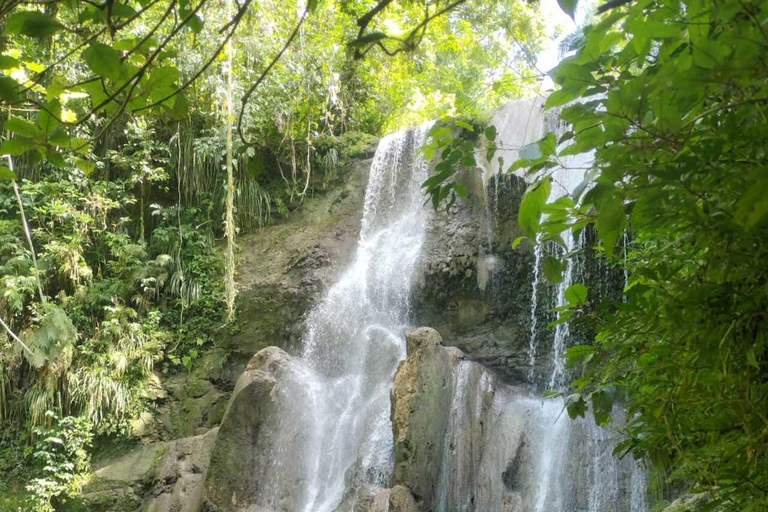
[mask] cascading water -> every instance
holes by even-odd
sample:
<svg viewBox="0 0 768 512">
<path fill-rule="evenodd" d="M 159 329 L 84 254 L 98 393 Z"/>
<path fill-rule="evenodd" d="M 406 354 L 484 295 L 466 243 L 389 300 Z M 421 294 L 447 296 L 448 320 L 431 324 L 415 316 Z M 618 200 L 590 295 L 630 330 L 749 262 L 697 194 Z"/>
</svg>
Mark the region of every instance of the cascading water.
<svg viewBox="0 0 768 512">
<path fill-rule="evenodd" d="M 411 282 L 424 238 L 429 209 L 423 207 L 422 183 L 427 177 L 427 164 L 417 151 L 425 142 L 428 126 L 387 136 L 381 140 L 371 166 L 366 193 L 360 239 L 353 263 L 309 314 L 305 339 L 295 382 L 283 385 L 284 402 L 269 467 L 257 472 L 264 483 L 257 504 L 268 509 L 313 512 L 335 511 L 349 489 L 387 486 L 393 467 L 393 443 L 389 392 L 398 363 L 405 357 L 404 331 L 408 323 Z"/>
<path fill-rule="evenodd" d="M 359 243 L 353 262 L 308 316 L 303 351 L 274 389 L 281 408 L 264 430 L 267 440 L 263 466 L 255 468 L 254 479 L 259 482 L 254 510 L 289 512 L 352 512 L 360 499 L 392 484 L 394 445 L 390 415 L 390 390 L 399 363 L 405 356 L 404 332 L 409 323 L 411 287 L 425 238 L 430 215 L 420 186 L 428 174 L 428 165 L 417 150 L 425 142 L 427 126 L 416 129 L 388 136 L 381 141 L 370 170 Z M 434 496 L 423 497 L 434 512 L 481 512 L 501 510 L 520 512 L 645 512 L 645 476 L 640 465 L 613 458 L 611 434 L 590 420 L 571 421 L 563 413 L 563 400 L 538 398 L 525 389 L 505 384 L 478 363 L 456 360 L 452 379 L 442 384 L 452 398 L 438 457 Z M 554 342 L 537 347 L 537 309 L 563 305 L 566 290 L 579 272 L 578 261 L 568 254 L 584 241 L 566 237 L 563 252 L 568 262 L 563 280 L 553 292 L 554 304 L 537 294 L 543 252 L 537 252 L 531 311 L 529 376 L 536 388 L 565 389 L 567 377 L 561 356 L 571 340 L 567 323 L 554 332 Z M 546 127 L 537 100 L 510 105 L 505 113 L 507 122 L 524 121 L 524 125 L 513 128 L 520 137 L 513 143 L 520 146 L 538 139 Z M 587 161 L 573 161 L 554 172 L 552 200 L 570 192 L 581 181 Z M 498 124 L 503 137 L 510 125 Z M 485 289 L 491 298 L 498 291 L 493 287 Z"/>
</svg>

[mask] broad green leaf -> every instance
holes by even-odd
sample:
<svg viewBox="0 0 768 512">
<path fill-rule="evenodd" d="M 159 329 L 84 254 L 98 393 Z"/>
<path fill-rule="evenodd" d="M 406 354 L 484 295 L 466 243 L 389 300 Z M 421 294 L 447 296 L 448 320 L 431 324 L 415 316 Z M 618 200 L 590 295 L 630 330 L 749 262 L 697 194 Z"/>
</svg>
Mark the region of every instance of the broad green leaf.
<svg viewBox="0 0 768 512">
<path fill-rule="evenodd" d="M 41 110 L 38 116 L 38 126 L 42 133 L 48 135 L 60 125 L 59 119 L 61 118 L 62 108 L 57 98 L 48 102 L 45 110 Z"/>
<path fill-rule="evenodd" d="M 121 61 L 119 52 L 110 46 L 102 43 L 94 42 L 83 52 L 83 58 L 90 69 L 96 74 L 114 81 L 118 81 L 122 75 L 123 69 L 123 65 Z"/>
<path fill-rule="evenodd" d="M 584 86 L 567 89 L 562 88 L 552 93 L 547 97 L 544 108 L 548 109 L 564 105 L 582 96 L 587 89 L 589 87 L 585 85 Z"/>
<path fill-rule="evenodd" d="M 19 99 L 19 84 L 13 79 L 4 75 L 0 75 L 0 100 L 1 100 L 7 103 L 16 103 Z"/>
<path fill-rule="evenodd" d="M 495 141 L 497 134 L 497 130 L 495 126 L 494 125 L 490 125 L 485 128 L 484 134 L 487 140 L 491 142 Z"/>
<path fill-rule="evenodd" d="M 549 196 L 551 188 L 551 179 L 547 177 L 536 184 L 532 185 L 526 191 L 521 201 L 518 218 L 518 222 L 525 235 L 531 239 L 535 239 L 540 226 L 540 219 L 543 207 Z"/>
<path fill-rule="evenodd" d="M 51 36 L 63 28 L 63 25 L 48 15 L 38 11 L 23 11 L 12 14 L 6 22 L 5 29 L 8 34 L 19 34 L 37 38 L 45 38 Z"/>
<path fill-rule="evenodd" d="M 20 62 L 16 59 L 10 56 L 6 55 L 0 55 L 0 69 L 4 70 L 9 69 L 15 68 L 20 66 Z"/>
<path fill-rule="evenodd" d="M 542 267 L 545 275 L 549 282 L 554 284 L 562 282 L 563 278 L 563 273 L 565 266 L 560 260 L 551 256 L 547 256 L 542 263 Z"/>
<path fill-rule="evenodd" d="M 20 138 L 5 140 L 0 147 L 0 155 L 5 155 L 18 156 L 23 154 L 33 148 L 34 146 L 33 142 L 28 139 Z"/>
<path fill-rule="evenodd" d="M 594 355 L 597 351 L 595 347 L 591 345 L 576 345 L 566 349 L 565 356 L 567 360 L 570 367 L 583 360 L 589 357 Z"/>
<path fill-rule="evenodd" d="M 460 120 L 455 122 L 456 126 L 458 126 L 470 132 L 474 132 L 474 128 L 469 123 Z"/>
<path fill-rule="evenodd" d="M 15 180 L 17 179 L 17 175 L 8 167 L 4 165 L 0 165 L 0 180 Z"/>
<path fill-rule="evenodd" d="M 587 408 L 587 404 L 585 400 L 579 394 L 575 394 L 569 396 L 566 400 L 566 407 L 568 414 L 571 419 L 575 419 L 578 417 L 585 417 L 586 412 Z"/>
<path fill-rule="evenodd" d="M 573 306 L 580 306 L 586 303 L 588 292 L 587 287 L 580 283 L 574 283 L 566 289 L 565 294 L 565 298 L 567 302 Z"/>
<path fill-rule="evenodd" d="M 626 217 L 622 200 L 618 194 L 613 193 L 607 195 L 599 205 L 596 225 L 599 237 L 603 243 L 606 255 L 612 259 L 615 246 L 619 238 L 623 233 L 626 226 Z"/>
<path fill-rule="evenodd" d="M 189 107 L 188 102 L 186 96 L 182 93 L 177 93 L 173 101 L 173 115 L 175 119 L 185 119 L 189 114 Z"/>
<path fill-rule="evenodd" d="M 558 3 L 561 9 L 573 19 L 575 19 L 575 13 L 578 2 L 578 0 L 558 0 Z"/>
<path fill-rule="evenodd" d="M 35 138 L 39 136 L 40 131 L 36 125 L 28 121 L 18 117 L 11 117 L 6 122 L 4 128 L 11 132 L 24 137 Z"/>
</svg>

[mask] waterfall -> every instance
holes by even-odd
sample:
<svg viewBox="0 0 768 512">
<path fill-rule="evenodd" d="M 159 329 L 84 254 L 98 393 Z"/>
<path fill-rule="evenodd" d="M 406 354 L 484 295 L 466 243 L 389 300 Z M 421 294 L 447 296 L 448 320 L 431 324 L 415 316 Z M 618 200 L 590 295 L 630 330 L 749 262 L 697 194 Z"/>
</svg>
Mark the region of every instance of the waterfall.
<svg viewBox="0 0 768 512">
<path fill-rule="evenodd" d="M 564 399 L 538 399 L 513 391 L 501 392 L 505 385 L 498 383 L 496 393 L 507 398 L 495 401 L 494 413 L 499 418 L 524 414 L 526 419 L 524 428 L 529 454 L 527 486 L 520 483 L 521 495 L 514 499 L 502 489 L 489 487 L 483 491 L 489 511 L 502 495 L 505 503 L 519 503 L 510 510 L 528 510 L 536 512 L 647 512 L 645 493 L 646 478 L 642 464 L 631 460 L 618 460 L 612 453 L 616 440 L 611 430 L 596 426 L 592 417 L 571 421 L 564 412 Z M 572 342 L 569 322 L 556 325 L 550 347 L 539 347 L 540 329 L 537 311 L 542 305 L 541 268 L 545 252 L 551 250 L 565 262 L 562 282 L 550 287 L 553 299 L 547 308 L 556 308 L 566 304 L 566 291 L 584 272 L 575 253 L 586 244 L 584 230 L 577 239 L 569 230 L 563 234 L 564 247 L 536 244 L 534 250 L 527 361 L 528 365 L 528 381 L 534 386 L 566 392 L 569 380 L 563 355 Z M 537 140 L 550 130 L 561 136 L 564 129 L 553 116 L 543 115 L 540 102 L 523 100 L 509 104 L 496 113 L 491 121 L 497 128 L 502 142 L 512 155 L 505 154 L 505 160 L 514 161 L 518 149 Z M 592 154 L 565 157 L 559 160 L 560 166 L 549 172 L 553 179 L 549 202 L 572 193 L 583 180 L 587 169 L 592 165 Z M 486 450 L 495 450 L 505 454 L 505 438 L 497 433 L 499 441 L 488 436 Z M 488 183 L 502 170 L 491 163 L 485 170 Z M 622 411 L 617 410 L 614 417 L 618 425 L 624 422 Z M 590 290 L 590 297 L 596 301 L 601 291 Z M 547 355 L 547 365 L 536 360 Z M 599 282 L 603 276 L 592 276 Z M 450 483 L 441 482 L 441 485 L 450 487 Z"/>
<path fill-rule="evenodd" d="M 269 465 L 257 472 L 264 483 L 257 504 L 271 509 L 310 512 L 332 512 L 345 498 L 345 491 L 387 486 L 393 469 L 393 443 L 389 393 L 398 364 L 405 356 L 404 330 L 408 326 L 411 282 L 424 238 L 429 209 L 425 208 L 421 185 L 428 175 L 428 167 L 418 150 L 425 142 L 428 126 L 387 136 L 381 140 L 372 163 L 365 198 L 360 238 L 353 262 L 309 314 L 299 365 L 302 370 L 294 383 L 282 383 L 284 409 L 281 413 Z"/>
</svg>

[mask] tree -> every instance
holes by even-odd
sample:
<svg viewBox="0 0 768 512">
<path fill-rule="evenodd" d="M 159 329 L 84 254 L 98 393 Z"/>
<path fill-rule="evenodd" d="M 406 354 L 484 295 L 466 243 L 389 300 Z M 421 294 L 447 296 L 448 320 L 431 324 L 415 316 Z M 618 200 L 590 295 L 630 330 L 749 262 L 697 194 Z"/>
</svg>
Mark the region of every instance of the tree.
<svg viewBox="0 0 768 512">
<path fill-rule="evenodd" d="M 551 133 L 513 167 L 541 174 L 539 184 L 530 188 L 521 204 L 520 219 L 528 219 L 529 236 L 557 241 L 563 231 L 595 227 L 604 258 L 627 271 L 626 301 L 589 314 L 596 332 L 594 345 L 573 347 L 566 353 L 570 367 L 580 368 L 569 401 L 569 412 L 583 416 L 589 402 L 599 424 L 609 423 L 614 399 L 622 400 L 627 410 L 626 437 L 615 453 L 648 459 L 699 490 L 708 491 L 724 510 L 763 511 L 768 504 L 768 330 L 768 292 L 765 262 L 768 252 L 768 159 L 765 149 L 768 135 L 768 34 L 765 23 L 768 7 L 765 1 L 644 0 L 631 2 L 612 2 L 607 11 L 575 44 L 574 52 L 551 73 L 559 88 L 547 98 L 546 108 L 562 107 L 559 117 L 571 127 L 556 143 Z M 552 203 L 534 199 L 564 155 L 594 152 L 594 164 L 585 182 L 571 197 Z M 627 231 L 631 240 L 625 260 L 616 256 L 617 242 Z M 573 311 L 585 313 L 582 304 L 572 304 Z"/>
</svg>

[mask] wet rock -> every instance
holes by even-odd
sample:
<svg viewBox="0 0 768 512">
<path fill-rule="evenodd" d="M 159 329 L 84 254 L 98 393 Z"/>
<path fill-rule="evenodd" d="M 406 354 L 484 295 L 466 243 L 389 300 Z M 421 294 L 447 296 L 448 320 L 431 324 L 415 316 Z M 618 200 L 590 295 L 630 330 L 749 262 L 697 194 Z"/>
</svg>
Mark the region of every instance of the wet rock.
<svg viewBox="0 0 768 512">
<path fill-rule="evenodd" d="M 277 417 L 278 395 L 273 392 L 278 382 L 292 368 L 292 358 L 278 347 L 268 347 L 255 354 L 237 382 L 213 447 L 210 466 L 205 484 L 205 498 L 207 510 L 216 511 L 227 511 L 243 509 L 254 503 L 259 489 L 264 483 L 256 472 L 257 467 L 263 466 L 261 459 L 269 456 L 270 439 L 275 430 L 265 427 L 268 421 Z"/>
<path fill-rule="evenodd" d="M 451 407 L 455 363 L 462 356 L 458 350 L 441 346 L 442 340 L 438 332 L 430 328 L 422 327 L 406 334 L 408 353 L 407 359 L 401 363 L 396 374 L 392 391 L 392 418 L 395 447 L 395 460 L 394 483 L 407 485 L 412 491 L 422 509 L 431 510 L 439 477 L 443 451 L 443 444 L 448 426 L 448 413 Z"/>
<path fill-rule="evenodd" d="M 530 336 L 532 281 L 534 256 L 532 249 L 524 244 L 513 250 L 510 243 L 520 234 L 517 224 L 517 211 L 525 186 L 524 181 L 510 175 L 498 186 L 490 184 L 486 194 L 481 193 L 473 198 L 461 201 L 449 212 L 436 212 L 429 228 L 423 256 L 421 277 L 414 290 L 413 306 L 416 323 L 433 326 L 443 335 L 446 344 L 458 347 L 470 358 L 500 372 L 511 381 L 524 382 L 527 378 L 528 367 L 527 350 Z M 539 291 L 541 296 L 540 325 L 545 326 L 549 321 L 549 299 L 553 295 L 542 278 Z M 541 329 L 542 347 L 550 346 L 543 338 L 551 334 L 545 329 Z"/>
<path fill-rule="evenodd" d="M 678 498 L 665 508 L 663 512 L 698 512 L 705 509 L 703 508 L 711 502 L 711 497 L 705 493 L 699 493 L 701 494 L 688 495 Z"/>
<path fill-rule="evenodd" d="M 402 485 L 397 485 L 390 489 L 381 489 L 377 492 L 373 494 L 368 494 L 362 498 L 357 500 L 354 512 L 419 512 L 415 499 L 408 488 Z"/>
<path fill-rule="evenodd" d="M 211 451 L 215 441 L 218 429 L 213 429 L 204 435 L 176 440 L 170 443 L 166 452 L 160 461 L 155 473 L 153 486 L 145 500 L 141 510 L 145 512 L 198 512 L 202 504 L 204 478 L 209 466 Z"/>
<path fill-rule="evenodd" d="M 417 506 L 416 502 L 410 491 L 407 487 L 401 485 L 397 485 L 390 490 L 388 497 L 388 507 L 387 512 L 419 512 Z"/>
</svg>

